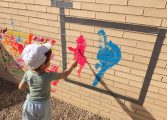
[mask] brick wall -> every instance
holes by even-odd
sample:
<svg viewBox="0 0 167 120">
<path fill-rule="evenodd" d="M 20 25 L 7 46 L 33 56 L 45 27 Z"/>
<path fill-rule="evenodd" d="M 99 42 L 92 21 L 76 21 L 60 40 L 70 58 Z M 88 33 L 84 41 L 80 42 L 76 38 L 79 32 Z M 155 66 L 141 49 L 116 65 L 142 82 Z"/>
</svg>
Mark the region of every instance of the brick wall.
<svg viewBox="0 0 167 120">
<path fill-rule="evenodd" d="M 99 29 L 103 28 L 105 31 L 109 40 L 118 45 L 121 50 L 122 57 L 119 63 L 108 70 L 103 76 L 103 80 L 106 85 L 113 93 L 117 94 L 117 97 L 93 89 L 92 82 L 95 77 L 87 63 L 82 70 L 80 78 L 78 77 L 77 72 L 79 65 L 69 77 L 74 83 L 62 81 L 56 86 L 52 86 L 52 88 L 57 90 L 52 95 L 60 99 L 96 113 L 108 117 L 112 120 L 154 120 L 152 119 L 160 120 L 167 120 L 167 44 L 167 36 L 165 38 L 161 48 L 157 63 L 151 79 L 145 99 L 143 105 L 136 104 L 125 98 L 126 97 L 138 101 L 140 98 L 140 94 L 142 89 L 145 84 L 146 77 L 150 74 L 148 71 L 150 62 L 154 64 L 154 60 L 152 56 L 155 45 L 160 44 L 160 39 L 157 39 L 158 34 L 133 31 L 129 29 L 120 29 L 104 27 L 93 25 L 87 25 L 65 22 L 65 32 L 67 55 L 67 66 L 70 64 L 73 58 L 73 54 L 68 49 L 69 46 L 76 47 L 76 39 L 82 34 L 86 40 L 87 44 L 85 55 L 90 65 L 97 74 L 98 70 L 94 66 L 98 61 L 96 57 L 99 49 L 99 37 L 97 33 Z M 69 0 L 73 3 L 73 8 L 65 8 L 65 16 L 70 17 L 87 19 L 104 21 L 108 22 L 121 23 L 133 25 L 138 25 L 157 28 L 158 29 L 167 29 L 167 10 L 166 6 L 167 2 L 166 0 Z M 61 22 L 60 9 L 57 7 L 51 7 L 51 0 L 0 0 L 0 27 L 3 28 L 7 27 L 10 30 L 20 32 L 23 34 L 28 34 L 32 33 L 35 35 L 45 37 L 45 38 L 50 37 L 56 40 L 56 45 L 54 45 L 53 50 L 55 55 L 52 60 L 52 64 L 56 64 L 61 72 L 63 67 L 62 52 L 61 31 L 60 20 Z M 105 91 L 107 91 L 103 84 L 99 84 L 95 87 Z M 3 74 L 3 69 L 0 69 L 0 73 L 1 77 L 8 78 L 8 76 Z M 91 87 L 85 87 L 81 85 L 75 84 L 75 81 Z M 18 75 L 18 80 L 23 75 Z M 158 54 L 155 49 L 155 56 Z M 11 71 L 10 74 L 14 74 Z M 123 98 L 118 96 L 124 96 Z M 26 35 L 25 39 L 27 39 Z"/>
</svg>

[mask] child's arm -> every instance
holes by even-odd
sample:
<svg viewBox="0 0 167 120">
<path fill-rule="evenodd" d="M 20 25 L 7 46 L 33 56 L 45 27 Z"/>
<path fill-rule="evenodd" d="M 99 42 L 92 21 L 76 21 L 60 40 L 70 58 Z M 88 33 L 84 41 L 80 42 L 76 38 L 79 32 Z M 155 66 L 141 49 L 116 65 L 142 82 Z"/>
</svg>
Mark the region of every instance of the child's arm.
<svg viewBox="0 0 167 120">
<path fill-rule="evenodd" d="M 25 82 L 21 81 L 18 87 L 20 91 L 21 90 L 25 90 L 28 86 L 29 85 Z"/>
<path fill-rule="evenodd" d="M 72 63 L 70 67 L 62 73 L 62 77 L 63 79 L 67 77 L 77 65 L 77 61 L 73 62 L 75 63 Z"/>
</svg>

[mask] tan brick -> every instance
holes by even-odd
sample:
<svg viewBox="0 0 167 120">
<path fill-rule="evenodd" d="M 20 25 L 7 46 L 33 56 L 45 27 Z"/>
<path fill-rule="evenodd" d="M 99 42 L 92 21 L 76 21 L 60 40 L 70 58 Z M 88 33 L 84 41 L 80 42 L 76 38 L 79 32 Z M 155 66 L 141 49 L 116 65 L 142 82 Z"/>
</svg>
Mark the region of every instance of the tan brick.
<svg viewBox="0 0 167 120">
<path fill-rule="evenodd" d="M 167 83 L 167 76 L 163 76 L 162 81 L 163 82 Z"/>
<path fill-rule="evenodd" d="M 15 0 L 2 0 L 4 1 L 15 2 Z"/>
<path fill-rule="evenodd" d="M 110 112 L 110 109 L 102 106 L 98 104 L 91 102 L 90 101 L 90 106 L 98 108 L 100 111 L 103 110 L 106 112 Z"/>
<path fill-rule="evenodd" d="M 139 33 L 125 32 L 124 33 L 123 37 L 131 39 L 135 39 L 136 40 L 148 42 L 155 43 L 156 39 L 157 36 L 150 35 L 146 34 Z"/>
<path fill-rule="evenodd" d="M 76 9 L 81 9 L 81 2 L 73 2 L 73 8 Z"/>
<path fill-rule="evenodd" d="M 149 86 L 149 87 L 148 91 L 155 92 L 153 93 L 158 93 L 159 91 L 159 87 L 155 86 Z"/>
<path fill-rule="evenodd" d="M 15 2 L 22 3 L 27 3 L 34 4 L 34 0 L 15 0 Z"/>
<path fill-rule="evenodd" d="M 114 86 L 118 88 L 123 89 L 129 91 L 131 91 L 133 89 L 134 94 L 135 93 L 139 93 L 140 92 L 141 84 L 141 83 L 133 81 L 132 79 L 129 84 L 129 85 L 124 84 L 116 82 L 114 82 Z M 129 86 L 130 85 L 132 86 Z M 134 87 L 133 88 L 133 86 L 134 86 Z"/>
<path fill-rule="evenodd" d="M 80 36 L 80 32 L 79 31 L 67 30 L 66 31 L 66 35 L 71 36 L 79 37 Z"/>
<path fill-rule="evenodd" d="M 162 45 L 161 52 L 167 53 L 167 45 Z"/>
<path fill-rule="evenodd" d="M 131 68 L 131 73 L 135 75 L 142 76 L 140 77 L 145 77 L 146 73 L 146 71 L 135 69 Z"/>
<path fill-rule="evenodd" d="M 127 15 L 126 18 L 126 22 L 140 24 L 149 25 L 156 26 L 160 26 L 162 21 L 162 19 L 160 18 L 150 17 L 136 16 Z"/>
<path fill-rule="evenodd" d="M 91 3 L 82 3 L 81 6 L 82 4 L 81 8 L 85 10 L 98 11 L 109 12 L 109 5 L 105 4 L 101 4 Z"/>
<path fill-rule="evenodd" d="M 166 113 L 164 112 L 158 111 L 160 110 L 155 110 L 153 109 L 151 113 L 153 114 L 155 119 L 160 120 L 158 119 L 162 120 L 166 120 L 167 118 Z"/>
<path fill-rule="evenodd" d="M 156 110 L 160 112 L 161 111 L 162 112 L 166 111 L 166 109 L 154 104 L 148 103 L 145 102 L 144 105 L 144 107 L 146 107 L 150 108 L 154 110 Z"/>
<path fill-rule="evenodd" d="M 151 98 L 147 96 L 145 99 L 145 102 L 152 103 L 153 104 L 155 100 L 156 99 Z"/>
<path fill-rule="evenodd" d="M 165 53 L 161 53 L 159 57 L 159 59 L 163 60 L 167 60 L 167 54 Z"/>
<path fill-rule="evenodd" d="M 12 15 L 12 19 L 15 20 L 21 21 L 28 22 L 28 17 L 24 16 L 16 15 Z"/>
<path fill-rule="evenodd" d="M 52 20 L 56 21 L 58 18 L 56 14 L 52 14 L 48 13 L 37 12 L 37 17 L 39 18 Z"/>
<path fill-rule="evenodd" d="M 19 15 L 27 16 L 36 17 L 36 12 L 34 11 L 21 10 L 18 10 L 18 15 Z"/>
<path fill-rule="evenodd" d="M 125 95 L 134 99 L 138 99 L 139 97 L 139 93 L 135 93 L 130 91 L 127 91 L 127 95 Z"/>
<path fill-rule="evenodd" d="M 122 65 L 133 68 L 139 69 L 145 71 L 146 71 L 148 66 L 145 64 L 135 62 L 129 61 L 121 60 L 119 64 Z"/>
<path fill-rule="evenodd" d="M 163 19 L 162 22 L 161 26 L 163 27 L 167 27 L 167 19 Z"/>
<path fill-rule="evenodd" d="M 29 22 L 32 23 L 40 24 L 44 25 L 48 25 L 47 20 L 35 18 L 29 18 Z"/>
<path fill-rule="evenodd" d="M 100 12 L 96 12 L 96 18 L 102 20 L 103 20 L 107 21 L 105 20 L 110 21 L 114 21 L 125 22 L 125 15 L 121 14 L 108 13 Z"/>
<path fill-rule="evenodd" d="M 160 81 L 162 80 L 163 75 L 155 74 L 153 74 L 152 79 Z"/>
<path fill-rule="evenodd" d="M 70 91 L 67 93 L 73 97 L 75 97 L 80 98 L 81 96 L 82 95 L 78 92 L 74 91 Z"/>
<path fill-rule="evenodd" d="M 11 19 L 11 15 L 9 14 L 4 13 L 0 13 L 1 18 L 4 18 Z"/>
<path fill-rule="evenodd" d="M 125 73 L 121 72 L 117 72 L 115 73 L 117 77 L 118 76 L 128 79 L 133 80 L 138 82 L 142 82 L 144 78 L 130 74 Z"/>
<path fill-rule="evenodd" d="M 137 41 L 129 39 L 123 38 L 112 37 L 111 39 L 113 43 L 117 44 L 118 45 L 123 45 L 127 46 L 136 47 Z"/>
<path fill-rule="evenodd" d="M 157 65 L 157 67 L 161 67 L 165 68 L 165 67 L 167 63 L 167 61 L 162 60 L 158 60 Z"/>
<path fill-rule="evenodd" d="M 82 108 L 87 109 L 85 110 L 92 111 L 94 113 L 99 114 L 99 112 L 100 110 L 95 107 L 89 106 L 82 106 Z"/>
<path fill-rule="evenodd" d="M 51 5 L 51 1 L 49 0 L 34 0 L 35 4 L 42 5 L 52 6 Z"/>
<path fill-rule="evenodd" d="M 111 5 L 110 8 L 110 12 L 117 13 L 129 14 L 136 15 L 142 15 L 143 13 L 143 8 L 141 7 L 125 6 L 121 6 Z"/>
<path fill-rule="evenodd" d="M 89 101 L 79 98 L 75 97 L 72 96 L 71 99 L 72 100 L 81 104 L 88 105 L 90 104 Z"/>
<path fill-rule="evenodd" d="M 126 53 L 122 51 L 122 59 L 128 60 L 132 61 L 130 60 L 133 60 L 133 55 Z"/>
<path fill-rule="evenodd" d="M 165 95 L 155 93 L 151 92 L 148 92 L 147 94 L 148 96 L 165 102 L 167 101 L 167 96 Z"/>
<path fill-rule="evenodd" d="M 160 8 L 165 8 L 166 2 L 167 1 L 161 0 L 162 1 L 156 0 L 129 0 L 128 5 L 137 6 L 149 7 Z"/>
<path fill-rule="evenodd" d="M 154 72 L 162 75 L 167 75 L 167 69 L 156 67 Z"/>
<path fill-rule="evenodd" d="M 98 38 L 97 34 L 94 34 L 82 31 L 84 32 L 81 33 L 86 39 L 91 40 L 95 40 L 95 41 L 99 40 L 99 36 Z"/>
<path fill-rule="evenodd" d="M 110 77 L 112 76 L 108 74 L 104 74 L 104 78 L 108 78 L 110 81 L 117 82 L 125 84 L 129 84 L 129 81 L 131 80 L 123 78 L 122 77 L 114 76 Z M 119 80 L 119 81 L 118 82 L 118 80 Z"/>
<path fill-rule="evenodd" d="M 90 11 L 78 10 L 70 9 L 70 15 L 73 16 L 83 17 L 90 18 L 95 18 L 95 12 L 94 11 Z"/>
<path fill-rule="evenodd" d="M 30 29 L 28 28 L 21 27 L 15 26 L 14 25 L 14 30 L 27 33 L 30 33 Z"/>
<path fill-rule="evenodd" d="M 130 88 L 134 90 L 132 91 L 135 92 L 139 93 L 140 91 L 141 90 L 137 88 L 142 88 L 143 83 L 142 82 L 138 82 L 131 80 L 129 84 L 129 85 L 134 86 Z M 137 89 L 134 88 L 135 86 L 136 88 Z"/>
<path fill-rule="evenodd" d="M 17 9 L 7 8 L 1 8 L 1 12 L 6 13 L 17 14 Z"/>
<path fill-rule="evenodd" d="M 152 43 L 150 43 L 138 41 L 137 44 L 137 48 L 139 48 L 149 50 L 153 50 L 154 46 L 154 44 Z"/>
<path fill-rule="evenodd" d="M 97 0 L 75 0 L 73 1 L 85 2 L 95 2 Z"/>
<path fill-rule="evenodd" d="M 59 8 L 55 7 L 53 7 L 47 6 L 47 11 L 48 13 L 52 13 L 59 14 Z"/>
<path fill-rule="evenodd" d="M 164 108 L 167 108 L 167 103 L 159 100 L 155 100 L 154 104 L 158 105 Z"/>
<path fill-rule="evenodd" d="M 8 7 L 8 5 L 9 7 L 8 2 L 0 1 L 0 6 L 3 7 Z"/>
<path fill-rule="evenodd" d="M 100 106 L 100 101 L 93 98 L 92 98 L 85 96 L 81 95 L 81 99 L 84 101 L 86 101 L 90 103 L 91 106 L 91 104 L 95 104 L 99 106 Z M 94 107 L 95 107 L 95 106 L 94 105 Z"/>
<path fill-rule="evenodd" d="M 38 25 L 36 24 L 24 22 L 20 22 L 20 26 L 23 27 L 29 28 L 38 29 Z"/>
<path fill-rule="evenodd" d="M 130 68 L 124 67 L 126 66 L 117 65 L 115 66 L 113 66 L 112 69 L 113 69 L 124 72 L 129 73 L 130 73 Z"/>
<path fill-rule="evenodd" d="M 57 21 L 48 20 L 48 25 L 51 26 L 55 27 L 60 28 L 60 23 Z"/>
<path fill-rule="evenodd" d="M 167 45 L 167 39 L 166 37 L 163 43 L 165 45 Z M 167 35 L 166 36 L 167 38 Z"/>
<path fill-rule="evenodd" d="M 9 3 L 9 7 L 14 8 L 22 9 L 26 9 L 26 7 L 27 9 L 26 4 L 16 3 Z"/>
<path fill-rule="evenodd" d="M 101 3 L 108 4 L 112 4 L 123 5 L 127 5 L 127 1 L 129 0 L 118 0 L 120 1 L 114 0 L 104 0 L 106 1 L 100 0 L 96 0 L 96 3 Z"/>
<path fill-rule="evenodd" d="M 31 33 L 34 33 L 32 34 L 43 36 L 44 34 L 45 37 L 49 37 L 49 33 L 45 31 L 38 31 L 40 30 L 31 29 Z"/>
<path fill-rule="evenodd" d="M 65 9 L 65 15 L 68 16 L 70 15 L 70 9 Z M 60 19 L 59 18 L 59 20 L 60 20 Z"/>
<path fill-rule="evenodd" d="M 39 25 L 39 30 L 51 32 L 56 33 L 60 33 L 60 30 L 58 28 L 47 26 Z"/>
<path fill-rule="evenodd" d="M 167 89 L 166 88 L 162 89 L 164 88 L 160 88 L 159 93 L 163 95 L 167 95 Z"/>
<path fill-rule="evenodd" d="M 90 26 L 82 25 L 74 24 L 70 24 L 70 29 L 75 30 L 89 32 L 94 33 L 94 27 Z"/>
<path fill-rule="evenodd" d="M 136 55 L 134 55 L 134 57 L 133 61 L 141 63 L 148 64 L 150 60 L 150 58 Z"/>
<path fill-rule="evenodd" d="M 148 16 L 157 17 L 161 17 L 166 18 L 167 16 L 166 12 L 167 14 L 167 9 L 161 9 L 149 8 L 145 8 L 144 11 L 144 16 Z"/>
<path fill-rule="evenodd" d="M 93 53 L 99 50 L 97 49 L 99 48 L 92 47 L 88 47 L 87 46 L 86 51 L 93 52 Z"/>
<path fill-rule="evenodd" d="M 143 49 L 139 49 L 131 47 L 126 47 L 122 46 L 121 48 L 121 52 L 122 51 L 126 52 L 132 54 L 136 53 L 134 54 L 139 55 L 147 57 L 151 57 L 152 51 L 145 50 Z"/>
<path fill-rule="evenodd" d="M 151 81 L 151 85 L 162 88 L 166 89 L 165 88 L 167 87 L 166 83 L 165 83 L 158 81 Z"/>
<path fill-rule="evenodd" d="M 34 5 L 27 4 L 27 10 L 38 11 L 42 12 L 46 12 L 46 6 Z"/>
</svg>

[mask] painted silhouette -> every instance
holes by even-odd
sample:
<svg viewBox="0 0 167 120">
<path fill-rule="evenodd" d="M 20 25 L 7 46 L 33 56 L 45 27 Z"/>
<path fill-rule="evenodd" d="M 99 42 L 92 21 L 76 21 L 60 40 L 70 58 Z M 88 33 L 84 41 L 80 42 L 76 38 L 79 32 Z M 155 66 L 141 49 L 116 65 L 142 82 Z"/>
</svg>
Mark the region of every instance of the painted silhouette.
<svg viewBox="0 0 167 120">
<path fill-rule="evenodd" d="M 78 70 L 78 77 L 80 77 L 81 70 L 82 70 L 86 63 L 86 56 L 85 58 L 84 54 L 86 47 L 86 42 L 82 35 L 81 36 L 77 38 L 76 43 L 77 41 L 77 47 L 76 48 L 68 47 L 68 49 L 74 53 L 74 60 L 78 60 L 77 61 L 80 66 Z"/>
<path fill-rule="evenodd" d="M 98 32 L 99 36 L 102 36 L 104 41 L 104 45 L 102 45 L 102 39 L 100 39 L 100 43 L 99 50 L 97 56 L 98 61 L 99 59 L 99 63 L 96 63 L 95 67 L 96 69 L 100 69 L 101 70 L 97 73 L 95 78 L 92 84 L 94 86 L 96 86 L 101 80 L 101 79 L 106 71 L 111 68 L 119 62 L 121 58 L 121 54 L 120 49 L 116 44 L 112 43 L 112 41 L 107 42 L 107 36 L 104 30 L 102 29 L 101 28 Z"/>
</svg>

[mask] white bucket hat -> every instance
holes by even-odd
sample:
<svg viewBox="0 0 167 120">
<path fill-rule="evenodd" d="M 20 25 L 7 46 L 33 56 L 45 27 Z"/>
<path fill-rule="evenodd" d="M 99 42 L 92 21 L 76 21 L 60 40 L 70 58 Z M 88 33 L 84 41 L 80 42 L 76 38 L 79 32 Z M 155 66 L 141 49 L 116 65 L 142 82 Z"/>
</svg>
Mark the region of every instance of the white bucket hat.
<svg viewBox="0 0 167 120">
<path fill-rule="evenodd" d="M 24 49 L 21 56 L 22 56 L 22 58 L 27 65 L 28 66 L 32 69 L 36 69 L 41 65 L 43 64 L 46 59 L 45 53 L 49 51 L 51 48 L 51 44 L 49 43 L 42 44 L 32 43 L 34 44 L 27 45 Z"/>
</svg>

